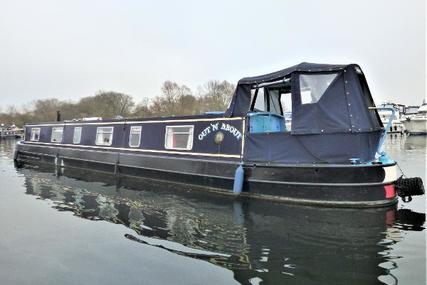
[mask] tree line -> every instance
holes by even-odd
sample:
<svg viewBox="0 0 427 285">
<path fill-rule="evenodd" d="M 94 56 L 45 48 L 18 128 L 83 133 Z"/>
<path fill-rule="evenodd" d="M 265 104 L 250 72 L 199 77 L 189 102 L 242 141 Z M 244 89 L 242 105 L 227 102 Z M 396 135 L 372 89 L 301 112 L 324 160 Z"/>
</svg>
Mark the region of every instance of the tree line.
<svg viewBox="0 0 427 285">
<path fill-rule="evenodd" d="M 209 81 L 198 89 L 196 93 L 192 91 L 189 87 L 170 81 L 166 81 L 161 85 L 161 94 L 153 98 L 145 98 L 137 104 L 132 96 L 118 92 L 110 91 L 98 91 L 95 95 L 82 98 L 76 102 L 53 98 L 49 99 L 40 99 L 35 101 L 28 106 L 19 109 L 15 106 L 11 106 L 4 110 L 0 110 L 0 123 L 7 125 L 14 124 L 18 126 L 22 126 L 29 122 L 42 122 L 55 121 L 57 117 L 57 111 L 60 112 L 62 120 L 70 120 L 91 117 L 114 118 L 119 116 L 128 118 L 137 117 L 146 117 L 169 116 L 187 115 L 200 114 L 209 111 L 224 111 L 227 107 L 234 91 L 235 86 L 227 81 L 213 81 Z"/>
</svg>

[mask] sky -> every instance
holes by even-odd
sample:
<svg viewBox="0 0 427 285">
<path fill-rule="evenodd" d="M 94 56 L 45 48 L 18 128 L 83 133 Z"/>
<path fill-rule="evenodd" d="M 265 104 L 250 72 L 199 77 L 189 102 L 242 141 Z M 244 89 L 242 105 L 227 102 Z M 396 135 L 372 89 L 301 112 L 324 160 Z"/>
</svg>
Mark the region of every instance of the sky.
<svg viewBox="0 0 427 285">
<path fill-rule="evenodd" d="M 425 0 L 368 0 L 346 1 L 341 0 L 223 1 L 191 1 L 69 0 L 8 1 L 0 0 L 0 110 L 12 105 L 19 106 L 27 105 L 36 99 L 56 98 L 76 101 L 80 98 L 93 95 L 99 90 L 111 90 L 132 95 L 137 103 L 144 98 L 160 95 L 161 84 L 166 80 L 184 84 L 194 90 L 209 80 L 227 80 L 235 84 L 240 78 L 272 72 L 304 61 L 320 63 L 357 63 L 362 67 L 376 103 L 387 101 L 406 104 L 421 104 L 425 96 L 426 66 L 425 49 L 426 45 Z"/>
</svg>

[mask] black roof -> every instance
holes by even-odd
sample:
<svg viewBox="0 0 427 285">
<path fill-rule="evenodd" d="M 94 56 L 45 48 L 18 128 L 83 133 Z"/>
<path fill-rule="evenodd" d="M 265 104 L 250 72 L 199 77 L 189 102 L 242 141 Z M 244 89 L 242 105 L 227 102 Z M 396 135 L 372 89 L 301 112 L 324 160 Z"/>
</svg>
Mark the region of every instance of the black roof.
<svg viewBox="0 0 427 285">
<path fill-rule="evenodd" d="M 263 75 L 251 77 L 246 77 L 239 80 L 238 84 L 244 85 L 251 84 L 258 84 L 280 80 L 294 72 L 298 71 L 305 72 L 324 72 L 331 71 L 342 70 L 350 66 L 354 66 L 355 64 L 340 65 L 330 64 L 321 64 L 305 62 L 298 64 L 279 71 Z"/>
</svg>

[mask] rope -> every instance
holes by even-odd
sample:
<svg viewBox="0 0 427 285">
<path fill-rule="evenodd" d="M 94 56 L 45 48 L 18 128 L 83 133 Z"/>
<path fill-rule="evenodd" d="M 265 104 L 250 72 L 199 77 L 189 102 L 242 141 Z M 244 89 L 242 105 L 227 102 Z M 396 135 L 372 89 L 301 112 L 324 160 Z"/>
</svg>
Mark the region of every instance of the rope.
<svg viewBox="0 0 427 285">
<path fill-rule="evenodd" d="M 398 163 L 396 163 L 396 164 L 398 168 L 402 174 L 405 179 L 407 177 L 403 171 L 400 167 Z"/>
</svg>

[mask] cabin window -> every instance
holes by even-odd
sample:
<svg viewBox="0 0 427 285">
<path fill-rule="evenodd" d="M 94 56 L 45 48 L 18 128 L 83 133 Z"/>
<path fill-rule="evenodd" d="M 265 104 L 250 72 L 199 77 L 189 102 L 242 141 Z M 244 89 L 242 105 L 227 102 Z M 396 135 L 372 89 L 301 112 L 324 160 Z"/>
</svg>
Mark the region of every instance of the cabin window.
<svg viewBox="0 0 427 285">
<path fill-rule="evenodd" d="M 193 146 L 193 141 L 194 125 L 187 125 L 185 126 L 166 126 L 165 139 L 165 149 L 187 150 L 191 150 Z"/>
<path fill-rule="evenodd" d="M 76 127 L 74 128 L 73 139 L 73 144 L 80 144 L 81 141 L 82 127 Z"/>
<path fill-rule="evenodd" d="M 39 141 L 40 137 L 40 128 L 32 128 L 31 131 L 30 140 L 33 141 Z"/>
<path fill-rule="evenodd" d="M 317 103 L 330 85 L 337 76 L 337 73 L 332 73 L 330 74 L 301 74 L 299 77 L 300 90 L 301 98 L 301 104 L 308 104 Z"/>
<path fill-rule="evenodd" d="M 142 127 L 140 126 L 131 126 L 130 130 L 129 141 L 129 146 L 132 147 L 138 147 L 140 146 L 141 136 L 141 131 Z"/>
<path fill-rule="evenodd" d="M 109 146 L 112 144 L 113 136 L 113 127 L 98 127 L 97 130 L 95 144 L 98 145 L 105 145 Z"/>
<path fill-rule="evenodd" d="M 52 129 L 51 138 L 51 142 L 62 142 L 63 132 L 63 127 L 53 127 Z"/>
</svg>

